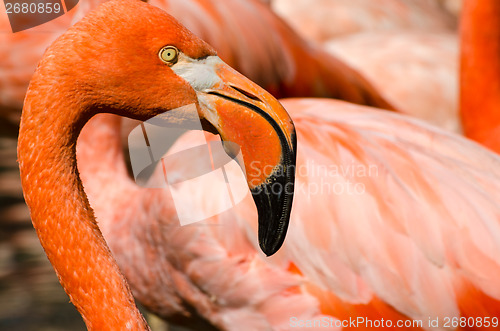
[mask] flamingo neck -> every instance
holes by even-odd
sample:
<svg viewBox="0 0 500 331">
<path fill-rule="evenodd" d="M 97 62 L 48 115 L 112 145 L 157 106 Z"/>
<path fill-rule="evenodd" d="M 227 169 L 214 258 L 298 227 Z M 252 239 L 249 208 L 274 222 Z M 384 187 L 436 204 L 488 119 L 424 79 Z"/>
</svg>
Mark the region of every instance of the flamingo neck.
<svg viewBox="0 0 500 331">
<path fill-rule="evenodd" d="M 61 93 L 49 87 L 45 88 L 33 83 L 26 97 L 20 128 L 18 148 L 18 156 L 25 199 L 30 209 L 32 221 L 40 241 L 66 292 L 82 316 L 89 330 L 150 330 L 135 305 L 131 292 L 110 251 L 96 223 L 93 211 L 90 206 L 78 173 L 76 159 L 76 141 L 82 127 L 91 115 L 78 110 L 78 102 L 70 97 L 61 98 Z"/>
<path fill-rule="evenodd" d="M 500 0 L 466 0 L 462 9 L 461 30 L 460 89 L 460 107 L 464 131 L 466 136 L 483 144 L 496 152 L 500 152 L 500 25 Z"/>
</svg>

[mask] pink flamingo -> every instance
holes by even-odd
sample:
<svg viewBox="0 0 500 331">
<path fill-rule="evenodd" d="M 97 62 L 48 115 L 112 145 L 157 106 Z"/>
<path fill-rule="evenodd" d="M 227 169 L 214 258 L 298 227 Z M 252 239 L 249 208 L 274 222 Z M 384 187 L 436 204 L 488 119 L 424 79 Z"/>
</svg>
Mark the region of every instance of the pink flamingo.
<svg viewBox="0 0 500 331">
<path fill-rule="evenodd" d="M 127 175 L 116 132 L 119 126 L 117 119 L 101 118 L 92 131 L 83 132 L 79 148 L 87 154 L 83 161 L 99 156 L 99 163 L 79 162 L 87 193 L 94 203 L 99 229 L 78 178 L 74 149 L 79 130 L 91 116 L 77 105 L 111 104 L 115 113 L 141 118 L 154 116 L 159 109 L 203 100 L 203 92 L 192 93 L 207 77 L 189 74 L 172 64 L 172 73 L 154 55 L 163 46 L 153 47 L 149 38 L 121 38 L 131 32 L 162 36 L 192 58 L 184 68 L 212 62 L 211 49 L 165 14 L 143 3 L 110 1 L 67 32 L 49 50 L 31 84 L 23 114 L 19 144 L 19 159 L 25 193 L 39 237 L 65 288 L 90 329 L 147 329 L 133 302 L 126 283 L 107 248 L 107 242 L 138 299 L 154 312 L 176 321 L 211 325 L 221 329 L 289 329 L 304 322 L 365 317 L 373 322 L 382 318 L 393 323 L 406 323 L 415 328 L 429 327 L 421 323 L 437 320 L 440 327 L 470 316 L 493 325 L 499 310 L 500 289 L 496 280 L 499 270 L 499 158 L 473 142 L 401 116 L 333 100 L 305 99 L 284 100 L 284 106 L 292 114 L 299 139 L 295 201 L 288 237 L 282 249 L 270 259 L 257 251 L 256 209 L 249 197 L 235 208 L 208 221 L 222 226 L 179 227 L 168 190 L 145 191 L 138 188 Z M 243 80 L 249 98 L 238 95 L 249 103 L 261 99 L 272 105 L 271 114 L 278 122 L 288 117 L 268 95 Z M 86 91 L 76 96 L 71 88 L 62 99 L 57 93 L 41 93 L 66 77 Z M 227 121 L 222 131 L 246 130 L 228 115 L 224 105 L 218 104 L 217 113 Z M 279 143 L 273 133 L 262 156 L 258 147 L 255 158 L 277 155 Z M 186 197 L 206 209 L 204 189 L 186 193 Z M 97 41 L 129 45 L 121 52 L 112 52 L 113 47 L 94 48 Z M 99 34 L 102 28 L 119 27 L 111 42 Z M 77 49 L 83 60 L 68 66 Z M 103 69 L 92 74 L 87 71 L 98 64 Z M 161 69 L 162 76 L 143 77 L 144 72 L 154 75 Z M 84 59 L 93 52 L 100 54 L 90 61 Z M 178 144 L 187 144 L 193 138 L 186 136 Z M 286 125 L 282 129 L 289 138 L 291 129 Z M 266 122 L 251 125 L 257 130 Z M 70 45 L 68 41 L 80 40 L 80 44 Z M 88 41 L 89 49 L 80 48 Z M 103 81 L 107 86 L 94 86 Z M 184 171 L 179 167 L 168 171 Z"/>
</svg>

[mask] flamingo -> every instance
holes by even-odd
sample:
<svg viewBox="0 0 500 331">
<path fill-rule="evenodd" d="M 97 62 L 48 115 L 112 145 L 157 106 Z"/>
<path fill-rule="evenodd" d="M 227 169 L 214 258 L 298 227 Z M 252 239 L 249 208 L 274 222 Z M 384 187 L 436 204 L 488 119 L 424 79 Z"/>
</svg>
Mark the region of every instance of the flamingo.
<svg viewBox="0 0 500 331">
<path fill-rule="evenodd" d="M 377 101 L 378 93 L 357 73 L 298 36 L 267 8 L 253 1 L 229 0 L 188 0 L 184 1 L 156 1 L 154 4 L 167 10 L 219 49 L 217 53 L 229 63 L 254 81 L 283 96 L 300 94 L 304 96 L 343 96 L 353 102 L 366 102 L 386 108 L 392 107 L 383 101 Z M 55 20 L 29 30 L 13 34 L 10 29 L 5 11 L 0 12 L 0 44 L 0 121 L 8 120 L 10 126 L 3 126 L 3 133 L 8 135 L 9 144 L 3 143 L 2 150 L 8 149 L 9 154 L 15 155 L 15 144 L 23 100 L 31 77 L 39 60 L 47 47 L 74 22 L 102 1 L 81 0 L 76 8 Z M 3 210 L 0 222 L 12 222 L 12 218 L 28 221 L 28 211 L 22 198 L 21 184 L 14 156 L 7 165 L 9 172 L 0 180 L 6 188 L 6 178 L 16 188 L 3 194 L 16 203 Z M 327 90 L 311 83 L 318 76 L 318 70 L 322 75 Z M 307 77 L 308 71 L 300 70 L 306 63 L 315 74 Z M 352 86 L 338 91 L 338 86 L 349 86 L 348 82 L 352 82 Z M 234 38 L 230 39 L 227 31 L 234 31 Z M 248 29 L 248 25 L 260 28 Z M 227 10 L 233 12 L 228 18 Z"/>
<path fill-rule="evenodd" d="M 403 322 L 415 328 L 441 327 L 469 316 L 491 324 L 499 310 L 500 289 L 496 280 L 499 269 L 499 216 L 500 158 L 473 142 L 400 115 L 333 100 L 309 99 L 284 99 L 283 104 L 293 118 L 298 138 L 296 193 L 287 240 L 280 251 L 269 259 L 258 251 L 256 219 L 265 224 L 249 195 L 233 209 L 206 221 L 206 226 L 179 226 L 168 190 L 140 190 L 127 175 L 118 138 L 119 121 L 115 118 L 102 118 L 82 133 L 78 148 L 86 154 L 77 165 L 98 218 L 96 224 L 77 173 L 74 148 L 79 130 L 92 114 L 73 103 L 76 99 L 98 104 L 110 102 L 113 112 L 142 119 L 156 115 L 161 110 L 193 102 L 204 115 L 203 92 L 192 90 L 208 83 L 206 77 L 189 67 L 218 62 L 211 48 L 186 31 L 168 15 L 141 2 L 111 0 L 67 32 L 48 50 L 34 77 L 25 102 L 19 140 L 19 160 L 25 196 L 40 240 L 62 283 L 90 329 L 144 329 L 148 328 L 135 308 L 122 270 L 139 300 L 159 315 L 177 321 L 229 330 L 290 329 L 305 323 L 346 321 L 359 316 L 371 321 Z M 270 96 L 224 66 L 224 72 L 243 83 L 246 93 L 237 96 L 250 103 L 264 97 L 288 144 L 293 141 L 288 116 Z M 158 78 L 155 70 L 143 71 L 157 61 L 160 38 L 126 38 L 133 32 L 166 38 L 191 59 L 189 63 L 165 65 Z M 185 199 L 196 200 L 200 208 L 209 208 L 205 202 L 209 191 L 198 189 L 186 192 Z M 246 132 L 236 121 L 224 116 L 229 122 L 219 131 L 230 132 L 232 125 Z M 273 156 L 279 143 L 275 137 L 266 143 L 267 151 Z M 166 171 L 189 171 L 198 164 L 191 162 L 184 167 L 176 166 Z M 279 233 L 271 250 L 263 244 L 268 255 L 280 245 L 283 233 Z M 190 146 L 191 136 L 184 136 L 177 144 Z M 106 27 L 118 27 L 110 42 Z M 217 114 L 226 115 L 224 104 L 217 103 Z M 81 61 L 67 65 L 79 53 Z M 105 244 L 109 244 L 120 270 Z M 100 156 L 99 162 L 82 162 Z M 128 47 L 115 49 L 110 43 Z M 107 85 L 95 88 L 96 81 Z"/>
</svg>

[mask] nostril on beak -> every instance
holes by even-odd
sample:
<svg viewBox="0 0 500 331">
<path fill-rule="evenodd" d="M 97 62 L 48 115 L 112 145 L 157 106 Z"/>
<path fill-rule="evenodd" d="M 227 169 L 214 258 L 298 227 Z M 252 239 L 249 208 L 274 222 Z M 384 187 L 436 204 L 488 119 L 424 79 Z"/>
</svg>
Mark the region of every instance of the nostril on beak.
<svg viewBox="0 0 500 331">
<path fill-rule="evenodd" d="M 262 100 L 261 100 L 256 96 L 247 91 L 244 90 L 232 85 L 228 85 L 232 88 L 240 93 L 253 100 L 256 101 L 262 102 Z"/>
</svg>

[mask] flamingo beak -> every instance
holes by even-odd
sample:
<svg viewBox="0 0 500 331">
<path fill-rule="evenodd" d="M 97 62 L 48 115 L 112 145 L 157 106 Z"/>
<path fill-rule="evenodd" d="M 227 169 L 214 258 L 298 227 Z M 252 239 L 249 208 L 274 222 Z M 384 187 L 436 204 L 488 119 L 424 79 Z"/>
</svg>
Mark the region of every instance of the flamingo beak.
<svg viewBox="0 0 500 331">
<path fill-rule="evenodd" d="M 202 116 L 212 124 L 225 142 L 229 141 L 236 144 L 242 153 L 247 182 L 258 210 L 258 234 L 260 247 L 266 255 L 270 256 L 277 252 L 284 242 L 290 218 L 294 188 L 296 153 L 296 138 L 293 122 L 281 104 L 266 91 L 224 63 L 220 59 L 211 64 L 212 70 L 218 78 L 210 87 L 198 91 L 198 97 L 202 110 Z"/>
</svg>

